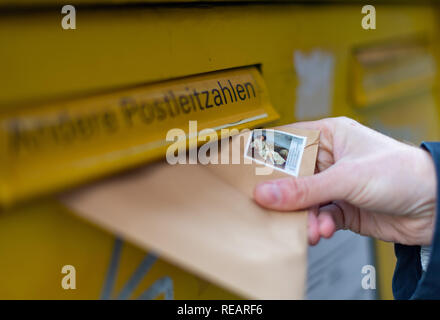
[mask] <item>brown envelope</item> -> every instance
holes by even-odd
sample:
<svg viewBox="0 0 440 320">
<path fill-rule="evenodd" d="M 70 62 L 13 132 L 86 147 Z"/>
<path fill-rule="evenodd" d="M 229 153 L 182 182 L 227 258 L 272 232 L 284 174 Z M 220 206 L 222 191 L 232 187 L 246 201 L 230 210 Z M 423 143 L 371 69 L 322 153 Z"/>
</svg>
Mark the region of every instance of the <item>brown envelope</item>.
<svg viewBox="0 0 440 320">
<path fill-rule="evenodd" d="M 271 175 L 261 176 L 254 175 L 257 164 L 217 165 L 172 165 L 162 162 L 145 167 L 120 176 L 104 180 L 60 196 L 61 201 L 82 217 L 148 250 L 152 250 L 166 259 L 178 265 L 248 298 L 265 299 L 301 299 L 304 295 L 306 274 L 307 232 L 306 227 L 307 221 L 306 212 L 284 213 L 271 212 L 258 207 L 251 197 L 252 191 L 257 182 L 287 176 L 284 172 L 274 170 Z M 301 163 L 299 175 L 312 175 L 314 171 L 320 132 L 295 129 L 287 125 L 275 129 L 307 137 Z M 241 134 L 230 139 L 232 148 L 240 148 L 240 155 L 244 154 L 244 145 L 239 143 Z M 246 142 L 251 133 L 244 133 Z"/>
</svg>

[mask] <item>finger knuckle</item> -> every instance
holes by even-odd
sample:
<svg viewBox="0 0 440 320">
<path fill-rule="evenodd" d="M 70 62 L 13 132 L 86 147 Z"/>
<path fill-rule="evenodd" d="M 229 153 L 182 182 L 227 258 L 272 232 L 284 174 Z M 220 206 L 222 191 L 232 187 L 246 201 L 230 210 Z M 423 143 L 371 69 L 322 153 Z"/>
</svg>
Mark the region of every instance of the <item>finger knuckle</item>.
<svg viewBox="0 0 440 320">
<path fill-rule="evenodd" d="M 310 191 L 306 183 L 304 183 L 303 179 L 299 178 L 293 178 L 291 179 L 290 180 L 290 187 L 289 185 L 290 192 L 290 196 L 286 198 L 286 204 L 296 207 L 298 207 L 304 205 L 309 197 Z"/>
<path fill-rule="evenodd" d="M 339 124 L 346 124 L 353 123 L 357 122 L 353 119 L 346 116 L 337 116 L 339 117 L 330 118 L 332 119 L 334 123 Z"/>
</svg>

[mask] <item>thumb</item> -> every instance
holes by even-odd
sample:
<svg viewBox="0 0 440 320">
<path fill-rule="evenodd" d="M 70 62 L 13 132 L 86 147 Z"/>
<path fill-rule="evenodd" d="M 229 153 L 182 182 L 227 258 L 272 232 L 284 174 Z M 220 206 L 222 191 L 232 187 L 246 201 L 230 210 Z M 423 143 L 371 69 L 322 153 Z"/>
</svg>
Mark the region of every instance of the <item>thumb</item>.
<svg viewBox="0 0 440 320">
<path fill-rule="evenodd" d="M 344 199 L 349 190 L 350 186 L 343 181 L 343 176 L 339 175 L 339 171 L 336 167 L 332 167 L 312 176 L 293 178 L 286 178 L 265 182 L 257 185 L 254 191 L 254 199 L 260 205 L 267 208 L 280 211 L 291 211 L 306 208 L 335 200 L 339 200 Z"/>
</svg>

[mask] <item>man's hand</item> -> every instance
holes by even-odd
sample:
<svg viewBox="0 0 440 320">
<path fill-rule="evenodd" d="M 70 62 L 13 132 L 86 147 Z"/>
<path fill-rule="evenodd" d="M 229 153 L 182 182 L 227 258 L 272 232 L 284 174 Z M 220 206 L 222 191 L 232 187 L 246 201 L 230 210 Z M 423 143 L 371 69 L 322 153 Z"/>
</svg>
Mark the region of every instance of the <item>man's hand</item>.
<svg viewBox="0 0 440 320">
<path fill-rule="evenodd" d="M 422 149 L 399 142 L 364 126 L 353 120 L 342 117 L 292 124 L 293 127 L 320 130 L 321 135 L 315 176 L 310 177 L 288 178 L 262 183 L 255 188 L 254 197 L 257 203 L 266 208 L 282 211 L 290 211 L 309 208 L 308 233 L 310 244 L 315 245 L 321 237 L 330 238 L 337 229 L 349 229 L 357 233 L 374 237 L 386 241 L 410 245 L 428 245 L 432 242 L 436 200 L 436 181 L 435 168 L 430 154 Z"/>
</svg>

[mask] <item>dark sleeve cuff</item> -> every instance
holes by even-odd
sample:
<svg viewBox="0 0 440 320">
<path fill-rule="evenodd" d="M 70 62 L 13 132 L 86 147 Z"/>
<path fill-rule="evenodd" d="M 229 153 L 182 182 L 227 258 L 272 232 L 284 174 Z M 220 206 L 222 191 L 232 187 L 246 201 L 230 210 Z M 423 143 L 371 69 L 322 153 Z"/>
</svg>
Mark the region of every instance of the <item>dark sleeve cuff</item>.
<svg viewBox="0 0 440 320">
<path fill-rule="evenodd" d="M 438 217 L 439 199 L 440 200 L 439 188 L 437 188 L 437 209 L 434 234 L 430 259 L 426 272 L 422 272 L 420 253 L 420 246 L 408 246 L 399 244 L 395 244 L 395 252 L 397 259 L 396 267 L 394 272 L 393 281 L 393 294 L 396 299 L 440 299 L 440 220 Z M 438 185 L 440 185 L 440 142 L 423 142 L 422 147 L 430 153 L 434 161 Z"/>
</svg>

